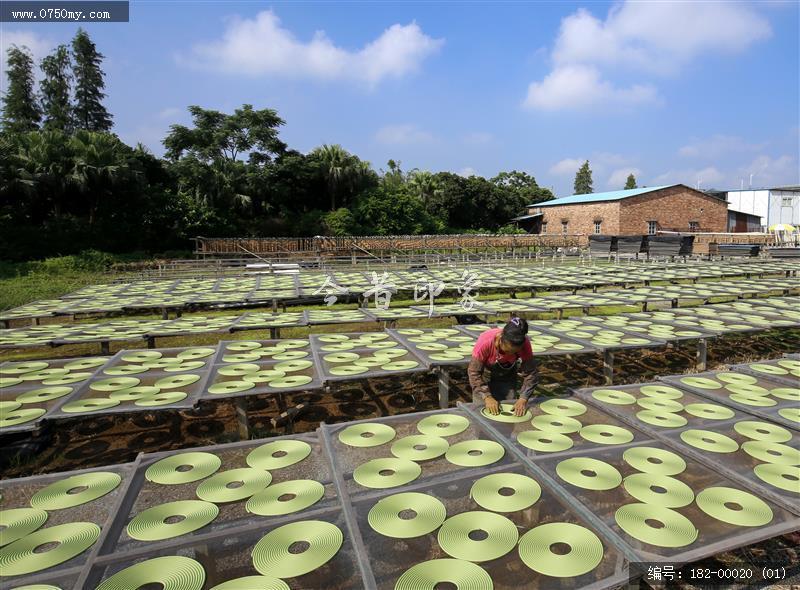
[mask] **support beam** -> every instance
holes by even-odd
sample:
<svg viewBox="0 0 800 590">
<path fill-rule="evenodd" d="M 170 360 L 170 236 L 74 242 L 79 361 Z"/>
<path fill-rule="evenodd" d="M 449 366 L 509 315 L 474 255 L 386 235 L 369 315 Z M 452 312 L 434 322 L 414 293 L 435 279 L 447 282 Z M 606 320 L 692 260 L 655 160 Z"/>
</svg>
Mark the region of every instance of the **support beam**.
<svg viewBox="0 0 800 590">
<path fill-rule="evenodd" d="M 447 409 L 449 405 L 450 376 L 448 370 L 440 366 L 439 368 L 435 369 L 438 379 L 438 387 L 439 405 L 441 409 Z"/>
<path fill-rule="evenodd" d="M 272 328 L 269 328 L 270 334 L 270 338 L 272 339 L 276 339 L 280 337 L 279 334 L 279 328 L 274 327 L 270 327 Z"/>
<path fill-rule="evenodd" d="M 604 380 L 606 385 L 610 385 L 613 384 L 614 370 L 614 353 L 611 349 L 607 349 L 603 351 L 603 366 Z"/>
<path fill-rule="evenodd" d="M 278 300 L 276 299 L 272 299 L 271 306 L 271 308 L 273 312 L 277 312 L 278 310 Z"/>
<path fill-rule="evenodd" d="M 239 440 L 249 440 L 250 436 L 249 429 L 249 422 L 247 414 L 247 398 L 244 395 L 233 399 L 238 430 Z"/>
<path fill-rule="evenodd" d="M 162 307 L 161 310 L 161 316 L 163 320 L 167 320 L 168 318 L 168 308 L 166 307 Z"/>
<path fill-rule="evenodd" d="M 155 337 L 153 336 L 148 336 L 146 339 L 148 349 L 152 349 L 155 348 Z"/>
<path fill-rule="evenodd" d="M 110 354 L 110 342 L 107 340 L 105 340 L 100 342 L 100 347 L 101 353 L 102 355 L 106 355 Z"/>
<path fill-rule="evenodd" d="M 702 338 L 697 341 L 696 368 L 698 372 L 706 371 L 707 365 L 707 338 Z"/>
</svg>

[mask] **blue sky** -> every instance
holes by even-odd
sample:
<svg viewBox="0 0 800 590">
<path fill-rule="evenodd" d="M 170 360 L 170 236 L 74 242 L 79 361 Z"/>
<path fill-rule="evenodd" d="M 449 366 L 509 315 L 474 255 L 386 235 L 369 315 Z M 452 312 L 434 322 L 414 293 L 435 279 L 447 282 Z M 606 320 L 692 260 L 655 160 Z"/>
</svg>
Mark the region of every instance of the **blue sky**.
<svg viewBox="0 0 800 590">
<path fill-rule="evenodd" d="M 621 188 L 632 170 L 642 186 L 682 182 L 693 186 L 727 188 L 747 186 L 752 172 L 754 186 L 800 183 L 800 5 L 796 2 L 582 2 L 402 2 L 171 2 L 131 0 L 131 23 L 90 24 L 86 27 L 106 59 L 108 106 L 115 118 L 115 132 L 128 143 L 142 142 L 157 153 L 170 123 L 187 123 L 186 106 L 193 104 L 229 112 L 244 103 L 276 109 L 287 122 L 280 135 L 291 147 L 306 152 L 323 143 L 338 143 L 381 169 L 389 158 L 402 161 L 402 167 L 492 176 L 502 170 L 523 169 L 560 195 L 571 194 L 575 170 L 585 158 L 592 164 L 595 191 Z M 12 25 L 2 24 L 2 49 L 13 43 L 29 45 L 37 58 L 74 35 L 76 25 L 51 23 Z"/>
</svg>

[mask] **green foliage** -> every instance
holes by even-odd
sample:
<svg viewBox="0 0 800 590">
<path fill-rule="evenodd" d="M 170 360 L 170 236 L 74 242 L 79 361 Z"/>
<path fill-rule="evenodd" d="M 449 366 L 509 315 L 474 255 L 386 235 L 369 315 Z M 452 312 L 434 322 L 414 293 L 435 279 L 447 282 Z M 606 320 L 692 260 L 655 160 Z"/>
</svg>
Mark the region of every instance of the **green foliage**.
<svg viewBox="0 0 800 590">
<path fill-rule="evenodd" d="M 320 169 L 330 201 L 330 211 L 335 211 L 338 205 L 347 207 L 358 193 L 377 184 L 377 176 L 371 168 L 369 162 L 361 161 L 358 157 L 351 154 L 339 145 L 324 145 L 312 151 L 311 156 L 317 159 L 320 163 Z"/>
<path fill-rule="evenodd" d="M 365 192 L 360 196 L 356 210 L 356 217 L 359 223 L 364 227 L 365 233 L 379 235 L 406 234 L 423 234 L 436 233 L 442 229 L 442 225 L 427 212 L 421 202 L 417 198 L 403 190 L 396 192 L 392 192 L 383 187 L 375 187 Z"/>
<path fill-rule="evenodd" d="M 72 41 L 73 72 L 75 83 L 75 96 L 74 115 L 76 128 L 91 131 L 109 131 L 112 127 L 112 117 L 103 104 L 106 95 L 103 91 L 105 87 L 104 73 L 100 67 L 104 56 L 98 52 L 94 43 L 84 29 L 79 29 Z"/>
<path fill-rule="evenodd" d="M 574 183 L 574 194 L 589 194 L 593 192 L 592 172 L 589 166 L 588 160 L 586 160 L 577 171 Z"/>
<path fill-rule="evenodd" d="M 492 183 L 513 193 L 524 200 L 527 204 L 538 203 L 551 200 L 555 198 L 552 192 L 546 188 L 539 187 L 534 177 L 523 171 L 523 172 L 513 170 L 510 172 L 501 172 L 491 180 Z"/>
<path fill-rule="evenodd" d="M 33 59 L 29 49 L 25 47 L 20 48 L 12 44 L 7 51 L 7 58 L 6 75 L 8 79 L 2 98 L 2 130 L 9 133 L 25 133 L 37 129 L 41 118 L 41 113 L 36 98 L 34 88 Z"/>
<path fill-rule="evenodd" d="M 626 183 L 624 187 L 624 189 L 628 190 L 637 188 L 637 183 L 635 177 L 633 173 L 630 173 L 628 177 L 627 178 Z"/>
<path fill-rule="evenodd" d="M 511 235 L 524 234 L 528 233 L 514 224 L 506 224 L 498 229 L 497 232 L 498 234 Z"/>
<path fill-rule="evenodd" d="M 68 49 L 63 43 L 57 47 L 53 52 L 42 60 L 41 67 L 44 77 L 40 84 L 41 101 L 44 120 L 43 129 L 49 131 L 60 131 L 68 133 L 72 130 L 72 107 L 70 103 L 71 65 Z"/>
<path fill-rule="evenodd" d="M 323 225 L 327 235 L 337 236 L 358 235 L 360 232 L 360 227 L 353 213 L 348 208 L 340 208 L 335 211 L 327 213 L 323 219 Z"/>
</svg>

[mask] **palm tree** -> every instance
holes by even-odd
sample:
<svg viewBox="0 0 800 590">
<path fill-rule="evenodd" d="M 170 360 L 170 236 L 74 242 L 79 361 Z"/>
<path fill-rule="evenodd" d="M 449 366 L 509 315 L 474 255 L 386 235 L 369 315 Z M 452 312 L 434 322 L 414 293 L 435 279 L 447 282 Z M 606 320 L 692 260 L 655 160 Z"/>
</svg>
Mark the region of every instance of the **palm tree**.
<svg viewBox="0 0 800 590">
<path fill-rule="evenodd" d="M 323 174 L 325 178 L 331 202 L 331 211 L 336 210 L 336 198 L 337 194 L 352 175 L 352 157 L 340 144 L 330 145 L 325 144 L 313 151 L 323 163 Z"/>
<path fill-rule="evenodd" d="M 427 209 L 431 198 L 441 193 L 441 189 L 435 176 L 430 171 L 414 171 L 408 183 L 412 191 L 424 204 Z"/>
<path fill-rule="evenodd" d="M 122 151 L 123 145 L 116 136 L 106 133 L 79 130 L 70 138 L 70 143 L 75 156 L 74 167 L 71 174 L 72 179 L 82 192 L 88 196 L 89 212 L 89 225 L 93 224 L 102 197 L 111 194 L 114 186 L 128 170 Z"/>
<path fill-rule="evenodd" d="M 20 136 L 20 143 L 15 157 L 21 184 L 35 197 L 44 197 L 52 211 L 55 218 L 59 219 L 63 211 L 64 199 L 72 183 L 72 152 L 68 135 L 60 131 L 43 131 L 28 133 Z"/>
</svg>

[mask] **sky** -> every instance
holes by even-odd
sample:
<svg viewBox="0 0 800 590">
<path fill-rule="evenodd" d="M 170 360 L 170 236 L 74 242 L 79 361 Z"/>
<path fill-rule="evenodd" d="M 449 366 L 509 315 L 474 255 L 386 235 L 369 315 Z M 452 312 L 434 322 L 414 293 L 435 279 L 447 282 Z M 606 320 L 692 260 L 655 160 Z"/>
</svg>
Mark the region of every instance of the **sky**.
<svg viewBox="0 0 800 590">
<path fill-rule="evenodd" d="M 161 143 L 171 124 L 189 124 L 188 105 L 230 112 L 246 103 L 276 110 L 286 122 L 279 135 L 292 148 L 306 153 L 318 145 L 337 143 L 383 170 L 391 157 L 404 168 L 493 176 L 502 170 L 525 170 L 558 195 L 570 195 L 576 169 L 588 158 L 597 192 L 622 188 L 629 173 L 634 172 L 640 187 L 678 183 L 704 188 L 735 189 L 751 186 L 800 184 L 800 2 L 699 2 L 363 2 L 160 1 L 130 0 L 130 23 L 95 23 L 84 25 L 104 57 L 109 109 L 115 120 L 114 132 L 130 145 L 140 142 L 162 155 Z M 68 43 L 78 28 L 74 23 L 1 24 L 0 43 L 3 51 L 12 44 L 29 46 L 37 61 L 60 43 Z"/>
</svg>

